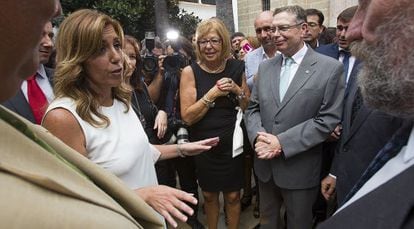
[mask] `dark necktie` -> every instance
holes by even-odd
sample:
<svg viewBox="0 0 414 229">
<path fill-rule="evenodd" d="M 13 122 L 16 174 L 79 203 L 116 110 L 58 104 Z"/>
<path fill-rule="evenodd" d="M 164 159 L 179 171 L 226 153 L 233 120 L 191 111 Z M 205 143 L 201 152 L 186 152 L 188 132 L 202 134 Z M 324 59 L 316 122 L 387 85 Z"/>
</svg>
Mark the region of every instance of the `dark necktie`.
<svg viewBox="0 0 414 229">
<path fill-rule="evenodd" d="M 351 55 L 349 51 L 341 50 L 340 49 L 340 53 L 343 57 L 342 63 L 343 63 L 344 68 L 345 82 L 346 82 L 348 74 L 349 64 L 349 59 Z"/>
<path fill-rule="evenodd" d="M 47 107 L 48 103 L 48 102 L 45 95 L 39 86 L 36 80 L 37 72 L 36 74 L 27 79 L 27 92 L 29 103 L 30 106 L 37 124 L 40 124 Z"/>
<path fill-rule="evenodd" d="M 341 205 L 345 203 L 354 196 L 354 195 L 366 182 L 392 158 L 398 154 L 401 151 L 402 147 L 406 145 L 414 123 L 407 123 L 401 127 L 393 136 L 389 142 L 382 148 L 373 160 L 369 165 L 358 181 L 347 195 L 344 200 L 344 201 Z"/>
</svg>

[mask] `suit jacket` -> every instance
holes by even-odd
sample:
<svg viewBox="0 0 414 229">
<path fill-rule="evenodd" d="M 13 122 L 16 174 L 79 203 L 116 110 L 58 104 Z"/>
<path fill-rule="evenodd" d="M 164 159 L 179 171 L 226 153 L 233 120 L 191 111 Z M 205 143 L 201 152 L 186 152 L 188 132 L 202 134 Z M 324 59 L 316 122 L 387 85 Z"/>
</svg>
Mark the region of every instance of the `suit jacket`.
<svg viewBox="0 0 414 229">
<path fill-rule="evenodd" d="M 334 157 L 330 173 L 337 176 L 336 188 L 338 205 L 342 203 L 344 198 L 358 180 L 371 161 L 379 151 L 387 142 L 395 132 L 403 124 L 403 120 L 389 115 L 380 111 L 372 109 L 364 105 L 359 109 L 351 127 L 351 117 L 353 104 L 358 91 L 357 78 L 358 73 L 363 64 L 357 59 L 352 70 L 345 95 L 344 108 L 342 124 L 342 134 L 335 151 Z M 317 51 L 330 57 L 338 59 L 340 54 L 337 43 L 318 47 Z"/>
<path fill-rule="evenodd" d="M 339 55 L 340 55 L 339 51 L 339 47 L 337 43 L 330 43 L 332 44 L 322 45 L 318 47 L 314 50 L 320 53 L 331 57 L 337 60 L 339 59 Z"/>
<path fill-rule="evenodd" d="M 340 53 L 339 51 L 339 47 L 337 43 L 331 43 L 333 44 L 322 45 L 316 48 L 315 51 L 333 58 L 337 60 L 339 60 Z M 352 68 L 348 82 L 349 86 L 351 84 L 356 83 L 356 78 L 360 68 L 360 60 L 356 59 Z M 345 101 L 347 98 L 349 93 L 349 89 L 347 84 L 346 86 L 345 95 Z M 346 77 L 345 74 L 343 79 L 345 82 Z"/>
<path fill-rule="evenodd" d="M 19 90 L 17 94 L 13 97 L 6 101 L 1 104 L 4 105 L 4 106 L 22 116 L 33 123 L 36 123 L 33 113 L 29 104 L 27 100 L 22 91 L 23 90 Z M 45 67 L 46 74 L 48 78 L 51 85 L 53 85 L 53 80 L 54 70 L 49 68 Z"/>
<path fill-rule="evenodd" d="M 88 160 L 53 136 L 42 127 L 16 116 L 39 138 L 43 140 L 61 156 L 81 170 L 88 178 L 82 176 L 31 139 L 2 119 L 0 119 L 0 175 L 0 206 L 2 210 L 0 216 L 0 224 L 2 228 L 136 228 L 163 228 L 163 224 L 151 208 L 121 181 L 116 177 Z"/>
<path fill-rule="evenodd" d="M 257 80 L 244 118 L 250 142 L 254 145 L 255 140 L 258 131 L 263 131 L 277 136 L 283 149 L 283 156 L 269 160 L 262 160 L 255 158 L 254 168 L 259 179 L 265 183 L 273 177 L 275 184 L 282 188 L 295 189 L 303 189 L 317 186 L 320 180 L 321 158 L 321 143 L 325 141 L 341 119 L 344 88 L 344 81 L 342 80 L 343 70 L 341 63 L 331 58 L 322 55 L 309 48 L 294 77 L 281 103 L 279 97 L 279 81 L 282 62 L 282 54 L 277 56 L 262 63 L 259 67 Z"/>
<path fill-rule="evenodd" d="M 345 197 L 358 180 L 369 164 L 382 147 L 386 144 L 393 134 L 400 128 L 404 121 L 403 119 L 392 116 L 378 110 L 372 109 L 363 104 L 356 114 L 351 126 L 351 121 L 352 109 L 355 98 L 358 91 L 358 86 L 355 82 L 354 84 L 349 85 L 349 97 L 345 100 L 342 127 L 342 134 L 335 152 L 332 166 L 331 173 L 337 177 L 336 187 L 338 204 L 342 203 Z"/>
<path fill-rule="evenodd" d="M 414 196 L 412 192 L 414 188 L 414 166 L 412 166 L 377 188 L 363 196 L 328 219 L 318 226 L 318 229 L 329 229 L 333 228 L 338 229 L 347 229 L 351 228 L 356 229 L 365 229 L 369 228 L 382 229 L 395 229 L 399 228 L 404 229 L 410 229 L 414 228 Z"/>
</svg>

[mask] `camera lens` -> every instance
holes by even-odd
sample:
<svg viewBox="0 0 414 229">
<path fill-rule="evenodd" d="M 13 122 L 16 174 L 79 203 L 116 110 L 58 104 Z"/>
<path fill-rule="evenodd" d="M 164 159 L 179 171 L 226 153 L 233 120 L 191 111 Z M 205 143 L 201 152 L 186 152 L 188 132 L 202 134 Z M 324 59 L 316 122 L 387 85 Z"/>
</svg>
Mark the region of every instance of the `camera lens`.
<svg viewBox="0 0 414 229">
<path fill-rule="evenodd" d="M 189 142 L 188 137 L 188 132 L 186 128 L 182 127 L 180 127 L 177 132 L 177 144 L 181 144 Z"/>
<path fill-rule="evenodd" d="M 175 71 L 179 70 L 180 66 L 180 56 L 178 54 L 174 54 L 170 56 L 168 56 L 166 57 L 163 62 L 163 65 L 167 72 L 168 71 Z"/>
<path fill-rule="evenodd" d="M 143 58 L 143 62 L 142 66 L 144 70 L 145 71 L 151 73 L 155 73 L 157 71 L 158 67 L 158 61 L 157 57 L 153 56 L 146 56 Z"/>
</svg>

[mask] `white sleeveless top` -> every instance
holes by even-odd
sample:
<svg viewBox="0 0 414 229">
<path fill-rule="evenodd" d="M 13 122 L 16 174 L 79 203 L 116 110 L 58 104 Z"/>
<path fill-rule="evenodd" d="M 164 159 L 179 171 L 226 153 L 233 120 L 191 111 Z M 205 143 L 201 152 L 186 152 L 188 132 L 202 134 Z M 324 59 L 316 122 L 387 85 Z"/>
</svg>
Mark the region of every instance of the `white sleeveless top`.
<svg viewBox="0 0 414 229">
<path fill-rule="evenodd" d="M 78 122 L 84 134 L 86 142 L 87 157 L 93 162 L 116 175 L 128 185 L 131 189 L 135 189 L 143 187 L 157 185 L 157 179 L 154 164 L 159 159 L 160 153 L 154 146 L 150 144 L 139 119 L 131 107 L 125 114 L 126 109 L 125 105 L 121 102 L 115 99 L 112 106 L 108 107 L 100 107 L 98 111 L 110 119 L 110 125 L 107 127 L 95 127 L 80 118 L 76 111 L 76 104 L 74 100 L 70 98 L 56 98 L 49 106 L 46 112 L 56 108 L 63 108 L 71 112 Z"/>
</svg>

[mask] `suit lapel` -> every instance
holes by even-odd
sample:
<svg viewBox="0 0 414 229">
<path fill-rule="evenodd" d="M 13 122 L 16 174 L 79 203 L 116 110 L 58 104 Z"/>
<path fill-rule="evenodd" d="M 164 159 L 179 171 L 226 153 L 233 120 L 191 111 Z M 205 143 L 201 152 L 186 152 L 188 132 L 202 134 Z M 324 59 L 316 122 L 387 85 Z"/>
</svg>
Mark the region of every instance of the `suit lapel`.
<svg viewBox="0 0 414 229">
<path fill-rule="evenodd" d="M 354 101 L 356 94 L 358 88 L 356 84 L 352 85 L 349 85 L 350 88 L 349 89 L 348 95 L 346 99 L 344 99 L 345 104 L 344 105 L 343 122 L 343 131 L 342 135 L 344 139 L 345 143 L 349 138 L 350 131 L 351 125 L 351 118 L 353 101 Z"/>
<path fill-rule="evenodd" d="M 29 104 L 23 93 L 21 89 L 20 89 L 16 95 L 16 96 L 10 99 L 9 101 L 12 105 L 16 112 L 17 113 L 21 114 L 33 123 L 35 123 L 36 122 Z"/>
<path fill-rule="evenodd" d="M 349 90 L 346 90 L 344 101 L 345 102 L 344 107 L 343 124 L 347 125 L 346 127 L 344 126 L 343 130 L 344 142 L 347 142 L 355 132 L 361 125 L 371 112 L 373 110 L 367 109 L 363 104 L 355 117 L 351 127 L 351 120 L 353 103 L 355 99 L 358 90 L 357 79 L 357 75 L 361 66 L 359 60 L 356 60 L 351 73 L 352 81 L 348 82 Z"/>
<path fill-rule="evenodd" d="M 355 62 L 351 71 L 350 77 L 349 79 L 346 87 L 344 99 L 348 99 L 347 98 L 350 92 L 352 86 L 357 85 L 357 75 L 359 71 L 360 67 L 360 61 L 356 59 L 355 58 Z"/>
<path fill-rule="evenodd" d="M 280 101 L 279 90 L 280 78 L 280 74 L 282 63 L 282 55 L 278 55 L 278 56 L 272 59 L 271 58 L 273 68 L 269 70 L 268 74 L 270 77 L 270 79 L 264 83 L 270 83 L 271 85 L 271 90 L 273 94 L 273 98 L 275 99 L 275 102 L 279 108 L 281 103 Z"/>
<path fill-rule="evenodd" d="M 303 86 L 310 78 L 313 74 L 314 74 L 315 70 L 313 67 L 316 62 L 317 62 L 315 57 L 314 59 L 314 51 L 310 48 L 308 48 L 308 50 L 303 59 L 301 64 L 300 64 L 298 69 L 290 84 L 281 104 L 280 109 L 284 109 L 282 108 L 287 105 L 292 98 Z M 279 94 L 279 90 L 277 90 L 277 95 Z"/>
<path fill-rule="evenodd" d="M 363 104 L 358 111 L 351 126 L 350 127 L 350 131 L 348 139 L 352 137 L 352 135 L 356 133 L 357 131 L 368 117 L 371 113 L 374 110 L 366 108 Z"/>
</svg>

